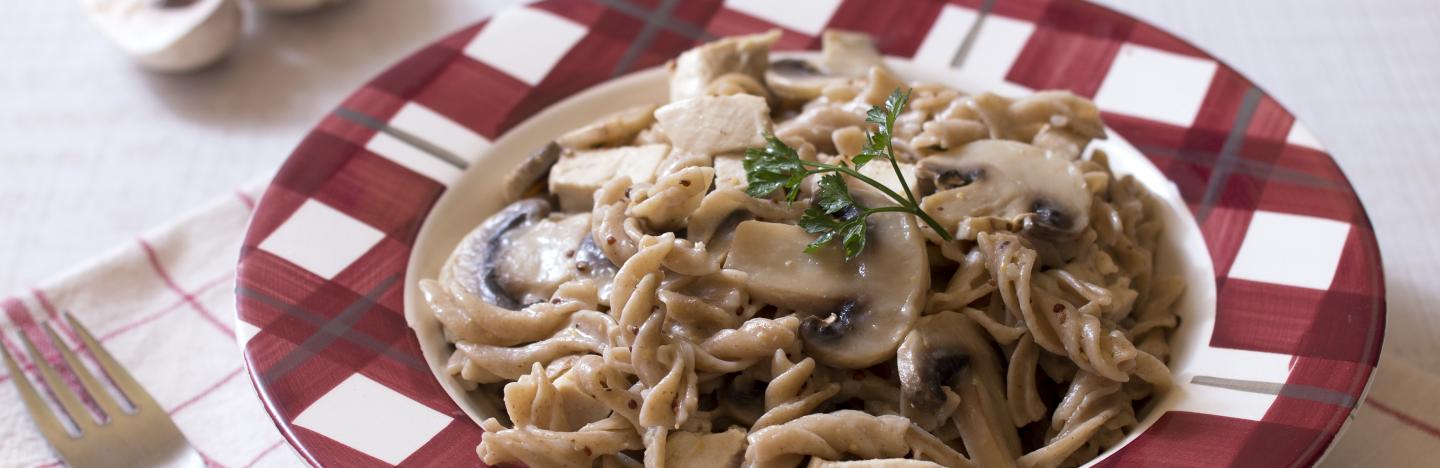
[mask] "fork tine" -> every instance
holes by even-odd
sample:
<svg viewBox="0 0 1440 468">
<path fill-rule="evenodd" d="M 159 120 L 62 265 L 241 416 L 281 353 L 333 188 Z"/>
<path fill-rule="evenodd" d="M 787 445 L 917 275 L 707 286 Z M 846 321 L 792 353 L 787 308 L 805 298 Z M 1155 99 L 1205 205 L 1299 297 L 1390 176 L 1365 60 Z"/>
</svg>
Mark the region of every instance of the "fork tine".
<svg viewBox="0 0 1440 468">
<path fill-rule="evenodd" d="M 29 412 L 46 439 L 53 441 L 67 440 L 71 436 L 56 415 L 50 410 L 30 383 L 27 376 L 16 362 L 6 346 L 0 343 L 0 352 L 3 356 L 8 372 Z"/>
<path fill-rule="evenodd" d="M 112 419 L 121 413 L 121 409 L 108 391 L 102 387 L 94 375 L 83 364 L 59 336 L 55 330 L 52 322 L 46 322 L 44 328 L 51 341 L 55 343 L 62 357 L 74 373 L 95 402 L 100 406 L 104 414 Z"/>
<path fill-rule="evenodd" d="M 82 340 L 102 369 L 121 392 L 132 404 L 136 412 L 142 412 L 148 410 L 162 410 L 160 406 L 151 396 L 106 349 L 102 347 L 89 331 L 68 311 L 63 314 L 67 322 Z"/>
<path fill-rule="evenodd" d="M 37 349 L 23 331 L 18 335 L 30 356 L 31 361 L 40 369 L 44 381 L 63 409 L 74 423 L 81 434 L 96 426 L 96 422 L 90 412 L 66 383 L 62 380 L 57 372 Z"/>
</svg>

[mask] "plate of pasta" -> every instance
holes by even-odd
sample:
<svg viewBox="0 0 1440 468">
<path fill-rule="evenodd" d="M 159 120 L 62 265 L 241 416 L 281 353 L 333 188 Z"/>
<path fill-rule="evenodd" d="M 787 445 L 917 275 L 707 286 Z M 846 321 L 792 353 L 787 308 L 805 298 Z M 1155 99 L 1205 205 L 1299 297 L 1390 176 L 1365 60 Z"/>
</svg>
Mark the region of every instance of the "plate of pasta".
<svg viewBox="0 0 1440 468">
<path fill-rule="evenodd" d="M 1289 113 L 1234 71 L 1185 42 L 1124 15 L 1079 1 L 963 2 L 696 2 L 653 8 L 621 2 L 551 0 L 511 9 L 438 41 L 396 65 L 346 100 L 302 142 L 261 200 L 245 242 L 236 294 L 247 368 L 263 402 L 298 453 L 315 465 L 471 465 L 700 467 L 1306 465 L 1321 458 L 1365 394 L 1384 333 L 1384 298 L 1377 247 L 1362 207 L 1334 162 Z"/>
</svg>

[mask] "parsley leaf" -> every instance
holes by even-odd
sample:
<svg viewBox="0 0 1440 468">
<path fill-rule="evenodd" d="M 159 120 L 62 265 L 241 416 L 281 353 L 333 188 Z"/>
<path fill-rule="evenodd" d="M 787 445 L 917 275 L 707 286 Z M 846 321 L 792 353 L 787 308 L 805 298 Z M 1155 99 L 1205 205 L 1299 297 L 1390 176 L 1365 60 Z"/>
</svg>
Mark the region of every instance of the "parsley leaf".
<svg viewBox="0 0 1440 468">
<path fill-rule="evenodd" d="M 847 261 L 853 259 L 863 251 L 866 243 L 866 221 L 872 211 L 861 209 L 848 210 L 835 214 L 828 214 L 814 206 L 805 211 L 798 224 L 809 233 L 818 234 L 817 238 L 803 250 L 807 253 L 814 253 L 833 241 L 839 239 Z M 852 216 L 847 220 L 846 215 Z"/>
<path fill-rule="evenodd" d="M 786 200 L 792 202 L 797 199 L 800 185 L 810 175 L 823 174 L 818 182 L 811 206 L 804 211 L 797 224 L 807 232 L 818 236 L 804 251 L 811 254 L 834 241 L 839 240 L 847 261 L 856 257 L 864 250 L 867 242 L 867 220 L 870 215 L 879 212 L 904 212 L 914 215 L 947 240 L 952 239 L 951 235 L 921 209 L 914 195 L 906 183 L 894 155 L 893 140 L 894 124 L 909 102 L 910 91 L 896 88 L 887 98 L 883 106 L 874 106 L 866 113 L 866 121 L 875 124 L 876 130 L 866 133 L 866 143 L 861 152 L 851 159 L 852 167 L 842 162 L 837 165 L 800 159 L 796 151 L 774 136 L 766 135 L 766 146 L 746 150 L 743 163 L 748 183 L 746 194 L 758 198 L 767 197 L 780 189 Z M 842 174 L 869 184 L 896 202 L 898 206 L 866 208 L 854 199 Z M 882 159 L 889 162 L 900 182 L 903 196 L 857 170 L 874 159 Z"/>
<path fill-rule="evenodd" d="M 868 213 L 859 217 L 858 222 L 849 223 L 843 230 L 843 244 L 846 260 L 852 259 L 859 255 L 866 245 L 866 224 L 863 219 L 868 217 Z"/>
<path fill-rule="evenodd" d="M 793 201 L 798 194 L 798 186 L 811 172 L 804 168 L 796 151 L 772 135 L 768 135 L 766 147 L 747 149 L 742 163 L 747 175 L 748 186 L 745 193 L 757 198 L 767 197 L 777 189 L 783 190 L 787 200 Z"/>
<path fill-rule="evenodd" d="M 835 173 L 829 173 L 820 178 L 814 204 L 822 209 L 825 214 L 834 214 L 842 211 L 857 204 L 849 192 L 843 177 Z"/>
<path fill-rule="evenodd" d="M 892 128 L 898 116 L 908 104 L 911 94 L 911 90 L 903 90 L 896 88 L 887 98 L 885 102 L 886 119 L 885 126 L 887 129 Z"/>
<path fill-rule="evenodd" d="M 811 234 L 820 234 L 832 231 L 839 228 L 842 224 L 840 221 L 818 209 L 812 207 L 805 210 L 798 222 L 799 226 Z"/>
</svg>

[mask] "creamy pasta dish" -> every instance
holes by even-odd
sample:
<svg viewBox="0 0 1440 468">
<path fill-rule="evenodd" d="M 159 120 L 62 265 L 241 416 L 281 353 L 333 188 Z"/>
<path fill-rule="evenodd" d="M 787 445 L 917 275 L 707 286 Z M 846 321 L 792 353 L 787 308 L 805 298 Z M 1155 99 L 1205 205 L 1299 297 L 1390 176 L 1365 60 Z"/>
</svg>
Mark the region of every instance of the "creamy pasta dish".
<svg viewBox="0 0 1440 468">
<path fill-rule="evenodd" d="M 669 102 L 622 111 L 559 136 L 516 168 L 501 189 L 508 204 L 465 237 L 437 277 L 418 284 L 453 349 L 446 370 L 477 399 L 493 402 L 497 416 L 486 420 L 477 455 L 488 464 L 524 463 L 534 467 L 646 466 L 651 467 L 1076 466 L 1122 441 L 1151 397 L 1170 386 L 1168 333 L 1179 323 L 1173 309 L 1184 283 L 1154 270 L 1161 206 L 1138 181 L 1111 173 L 1106 155 L 1089 144 L 1106 136 L 1095 105 L 1065 91 L 1046 91 L 1015 98 L 908 81 L 887 68 L 869 36 L 830 30 L 814 58 L 772 58 L 778 32 L 722 39 L 687 51 L 669 64 Z"/>
</svg>

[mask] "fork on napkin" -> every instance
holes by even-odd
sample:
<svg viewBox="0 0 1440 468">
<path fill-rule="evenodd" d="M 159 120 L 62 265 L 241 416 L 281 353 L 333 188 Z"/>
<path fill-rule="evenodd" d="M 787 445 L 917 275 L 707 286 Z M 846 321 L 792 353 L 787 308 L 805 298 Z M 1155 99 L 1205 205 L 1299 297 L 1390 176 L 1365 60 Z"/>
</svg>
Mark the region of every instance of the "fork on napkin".
<svg viewBox="0 0 1440 468">
<path fill-rule="evenodd" d="M 253 192 L 240 192 L 208 205 L 41 286 L 0 301 L 0 331 L 8 337 L 0 340 L 17 357 L 25 353 L 14 333 L 25 333 L 54 366 L 64 362 L 39 323 L 58 320 L 63 312 L 72 312 L 147 390 L 175 422 L 209 467 L 304 466 L 288 447 L 260 404 L 246 373 L 238 344 L 234 314 L 234 268 L 242 235 L 254 202 Z M 0 365 L 0 466 L 58 466 L 63 464 L 35 427 L 6 371 Z M 31 367 L 30 381 L 41 381 L 41 376 Z"/>
</svg>

